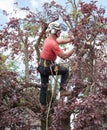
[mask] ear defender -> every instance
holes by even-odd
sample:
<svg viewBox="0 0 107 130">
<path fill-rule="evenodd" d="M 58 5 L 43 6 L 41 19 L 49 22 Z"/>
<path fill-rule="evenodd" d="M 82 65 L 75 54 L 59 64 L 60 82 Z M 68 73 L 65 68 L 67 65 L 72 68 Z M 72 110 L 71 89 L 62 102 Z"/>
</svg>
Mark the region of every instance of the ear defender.
<svg viewBox="0 0 107 130">
<path fill-rule="evenodd" d="M 55 34 L 56 32 L 55 28 L 54 30 L 53 28 L 51 31 L 51 34 Z"/>
</svg>

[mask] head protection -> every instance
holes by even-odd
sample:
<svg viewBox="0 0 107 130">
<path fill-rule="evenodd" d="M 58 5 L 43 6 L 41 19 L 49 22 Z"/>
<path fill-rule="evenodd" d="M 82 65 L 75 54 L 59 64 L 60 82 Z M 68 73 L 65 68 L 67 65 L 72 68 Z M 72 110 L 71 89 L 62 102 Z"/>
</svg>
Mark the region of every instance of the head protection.
<svg viewBox="0 0 107 130">
<path fill-rule="evenodd" d="M 53 23 L 50 23 L 47 29 L 47 32 L 51 32 L 49 33 L 54 34 L 58 31 L 61 30 L 66 31 L 66 29 L 65 29 L 63 24 L 60 24 L 56 22 L 51 22 Z"/>
</svg>

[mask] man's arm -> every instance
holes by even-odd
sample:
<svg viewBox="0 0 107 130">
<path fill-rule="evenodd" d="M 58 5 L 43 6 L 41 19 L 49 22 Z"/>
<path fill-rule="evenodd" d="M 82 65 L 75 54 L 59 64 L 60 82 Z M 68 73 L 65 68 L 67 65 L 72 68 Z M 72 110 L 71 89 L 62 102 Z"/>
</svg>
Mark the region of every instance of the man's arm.
<svg viewBox="0 0 107 130">
<path fill-rule="evenodd" d="M 58 56 L 63 59 L 65 59 L 69 57 L 74 53 L 76 49 L 74 48 L 72 49 L 71 49 L 65 52 L 66 51 L 61 52 Z"/>
<path fill-rule="evenodd" d="M 73 38 L 66 38 L 68 39 L 61 40 L 57 39 L 58 44 L 65 44 L 69 43 L 73 41 Z"/>
</svg>

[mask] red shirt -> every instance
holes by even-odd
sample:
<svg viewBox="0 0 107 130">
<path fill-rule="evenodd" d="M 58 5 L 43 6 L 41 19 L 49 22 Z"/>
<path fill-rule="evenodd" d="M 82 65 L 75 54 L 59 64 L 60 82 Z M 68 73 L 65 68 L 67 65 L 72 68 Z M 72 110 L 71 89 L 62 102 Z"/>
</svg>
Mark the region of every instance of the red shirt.
<svg viewBox="0 0 107 130">
<path fill-rule="evenodd" d="M 58 54 L 62 53 L 62 51 L 60 47 L 58 45 L 57 41 L 52 38 L 47 38 L 44 43 L 43 49 L 40 55 L 41 58 L 48 60 L 55 61 L 57 57 L 57 55 L 60 55 Z"/>
</svg>

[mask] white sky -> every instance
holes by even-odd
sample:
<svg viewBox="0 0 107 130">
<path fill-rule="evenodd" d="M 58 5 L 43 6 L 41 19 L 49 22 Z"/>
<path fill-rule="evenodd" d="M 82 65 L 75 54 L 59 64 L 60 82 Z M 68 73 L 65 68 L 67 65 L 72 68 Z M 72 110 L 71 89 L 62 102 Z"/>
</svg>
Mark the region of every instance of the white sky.
<svg viewBox="0 0 107 130">
<path fill-rule="evenodd" d="M 11 12 L 13 8 L 13 6 L 14 0 L 0 0 L 0 9 L 3 10 L 8 10 L 6 11 Z"/>
<path fill-rule="evenodd" d="M 18 15 L 12 13 L 14 8 L 15 9 L 16 9 L 15 5 L 12 3 L 18 2 L 18 6 L 21 7 L 28 7 L 33 10 L 38 9 L 39 11 L 39 9 L 44 2 L 50 1 L 52 0 L 0 0 L 0 25 L 3 24 L 5 24 L 7 22 L 8 18 L 8 17 L 3 15 L 3 10 L 7 11 L 9 14 L 11 13 L 10 17 L 15 16 L 15 17 L 20 16 L 22 19 L 25 15 L 25 13 L 21 11 L 18 9 L 17 8 L 18 14 Z"/>
<path fill-rule="evenodd" d="M 19 7 L 27 7 L 27 6 L 31 9 L 33 10 L 38 9 L 39 11 L 39 9 L 42 5 L 43 2 L 48 2 L 53 0 L 0 0 L 0 24 L 6 23 L 7 19 L 8 20 L 6 16 L 4 16 L 2 10 L 5 10 L 9 13 L 11 13 L 13 9 L 16 9 L 13 4 L 13 3 L 18 2 Z M 107 0 L 98 0 L 98 5 L 100 5 L 106 9 L 107 9 Z M 63 4 L 68 0 L 54 0 L 61 4 Z M 21 16 L 19 17 L 23 18 L 25 14 L 21 11 L 19 11 L 18 16 Z M 90 0 L 82 0 L 86 2 L 92 1 Z M 11 14 L 11 16 L 14 16 L 14 14 Z M 18 8 L 17 10 L 19 10 Z M 107 13 L 107 10 L 106 11 Z M 15 15 L 16 17 L 16 14 Z"/>
</svg>

